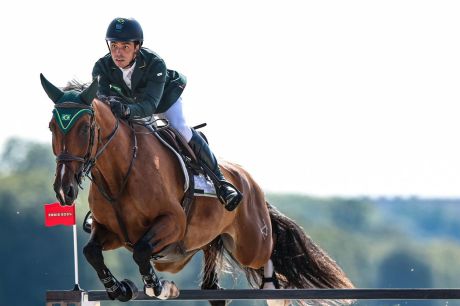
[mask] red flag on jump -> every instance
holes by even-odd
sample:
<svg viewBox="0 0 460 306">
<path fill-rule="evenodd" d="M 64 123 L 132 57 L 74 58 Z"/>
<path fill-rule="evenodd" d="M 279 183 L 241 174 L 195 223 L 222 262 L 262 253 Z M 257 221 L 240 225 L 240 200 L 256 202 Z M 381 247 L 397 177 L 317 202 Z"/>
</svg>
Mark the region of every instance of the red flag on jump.
<svg viewBox="0 0 460 306">
<path fill-rule="evenodd" d="M 71 226 L 76 224 L 75 203 L 71 206 L 61 206 L 60 203 L 56 202 L 57 203 L 47 204 L 44 205 L 45 215 L 45 226 L 49 227 L 59 225 Z"/>
</svg>

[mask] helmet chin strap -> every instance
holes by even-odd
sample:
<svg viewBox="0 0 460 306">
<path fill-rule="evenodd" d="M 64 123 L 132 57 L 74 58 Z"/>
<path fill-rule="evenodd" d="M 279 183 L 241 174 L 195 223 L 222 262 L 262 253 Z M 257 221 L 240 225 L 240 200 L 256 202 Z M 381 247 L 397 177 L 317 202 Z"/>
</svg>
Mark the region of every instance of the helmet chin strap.
<svg viewBox="0 0 460 306">
<path fill-rule="evenodd" d="M 109 53 L 111 53 L 109 42 L 106 40 L 105 40 Z"/>
<path fill-rule="evenodd" d="M 125 69 L 131 67 L 134 63 L 136 59 L 136 56 L 134 56 L 132 61 L 127 65 L 124 67 L 122 68 Z"/>
<path fill-rule="evenodd" d="M 129 64 L 122 68 L 125 69 L 131 67 L 134 63 L 135 62 L 140 50 L 142 44 L 140 43 L 142 42 L 138 42 L 137 44 L 139 47 L 135 52 L 133 58 L 130 62 Z"/>
<path fill-rule="evenodd" d="M 134 55 L 132 60 L 131 60 L 129 64 L 122 68 L 124 69 L 128 68 L 132 66 L 136 60 L 138 53 L 138 51 L 136 51 Z"/>
</svg>

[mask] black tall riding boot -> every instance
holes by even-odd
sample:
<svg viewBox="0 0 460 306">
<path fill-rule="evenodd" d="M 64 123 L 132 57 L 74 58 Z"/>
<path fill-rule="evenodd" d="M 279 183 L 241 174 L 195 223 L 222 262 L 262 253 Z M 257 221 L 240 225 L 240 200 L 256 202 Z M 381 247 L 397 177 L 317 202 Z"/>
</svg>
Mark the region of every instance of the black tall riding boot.
<svg viewBox="0 0 460 306">
<path fill-rule="evenodd" d="M 206 142 L 199 133 L 192 129 L 193 135 L 189 143 L 190 146 L 193 150 L 200 162 L 203 163 L 207 170 L 212 171 L 218 182 L 216 182 L 218 186 L 216 186 L 217 195 L 228 211 L 234 210 L 242 199 L 241 193 L 231 184 L 227 182 L 220 169 L 218 165 L 217 160 Z"/>
</svg>

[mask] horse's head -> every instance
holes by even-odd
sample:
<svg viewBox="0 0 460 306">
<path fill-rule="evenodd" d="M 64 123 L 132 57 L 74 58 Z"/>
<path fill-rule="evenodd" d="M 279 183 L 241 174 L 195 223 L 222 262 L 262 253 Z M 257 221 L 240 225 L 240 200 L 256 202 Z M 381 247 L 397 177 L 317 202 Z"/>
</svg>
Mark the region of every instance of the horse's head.
<svg viewBox="0 0 460 306">
<path fill-rule="evenodd" d="M 52 133 L 52 146 L 57 162 L 54 185 L 54 189 L 57 198 L 62 205 L 72 205 L 78 194 L 78 186 L 81 182 L 82 176 L 89 163 L 94 149 L 95 127 L 94 111 L 92 107 L 92 102 L 96 94 L 98 85 L 95 79 L 90 86 L 85 89 L 77 90 L 67 90 L 63 91 L 53 85 L 41 74 L 41 83 L 46 93 L 55 104 L 53 111 L 53 116 L 50 122 L 49 127 Z"/>
</svg>

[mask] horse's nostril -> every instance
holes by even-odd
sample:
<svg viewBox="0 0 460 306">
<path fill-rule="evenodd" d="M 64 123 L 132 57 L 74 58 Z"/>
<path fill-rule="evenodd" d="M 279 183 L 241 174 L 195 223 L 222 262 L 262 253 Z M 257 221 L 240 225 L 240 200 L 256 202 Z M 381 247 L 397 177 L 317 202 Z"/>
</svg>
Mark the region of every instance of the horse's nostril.
<svg viewBox="0 0 460 306">
<path fill-rule="evenodd" d="M 57 194 L 56 192 L 56 197 L 61 204 L 63 204 L 65 201 L 64 197 L 63 199 L 63 194 L 62 194 L 58 192 Z"/>
<path fill-rule="evenodd" d="M 75 194 L 73 186 L 69 186 L 68 190 L 66 195 L 68 196 L 66 197 L 73 199 Z"/>
</svg>

